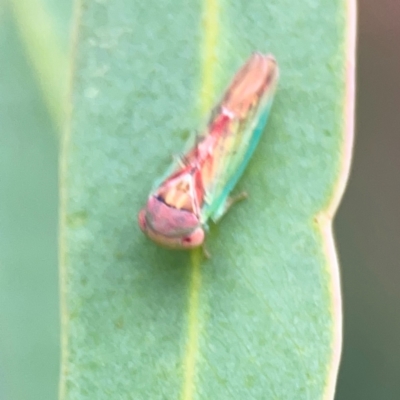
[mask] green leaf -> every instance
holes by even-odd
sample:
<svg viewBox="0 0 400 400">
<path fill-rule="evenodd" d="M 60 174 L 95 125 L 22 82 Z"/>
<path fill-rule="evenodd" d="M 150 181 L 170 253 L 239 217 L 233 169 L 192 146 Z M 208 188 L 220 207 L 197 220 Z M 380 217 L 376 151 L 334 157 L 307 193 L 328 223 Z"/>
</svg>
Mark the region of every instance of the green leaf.
<svg viewBox="0 0 400 400">
<path fill-rule="evenodd" d="M 343 190 L 349 167 L 353 120 L 354 2 L 324 0 L 264 2 L 206 0 L 201 2 L 136 1 L 82 2 L 79 9 L 69 125 L 65 134 L 62 159 L 61 260 L 63 304 L 63 370 L 61 386 L 61 399 L 257 399 L 332 399 L 341 347 L 341 312 L 338 268 L 331 231 L 331 220 Z M 248 190 L 251 199 L 233 208 L 218 226 L 212 226 L 206 242 L 213 258 L 205 261 L 198 250 L 187 253 L 159 248 L 140 233 L 135 217 L 145 202 L 153 180 L 162 174 L 172 155 L 180 152 L 187 132 L 198 128 L 234 72 L 254 50 L 274 53 L 281 68 L 281 79 L 270 121 L 258 149 L 236 190 Z"/>
<path fill-rule="evenodd" d="M 13 0 L 0 3 L 0 294 L 0 319 L 1 323 L 0 348 L 0 398 L 10 400 L 55 399 L 57 395 L 60 357 L 58 279 L 57 266 L 58 184 L 57 164 L 58 146 L 56 125 L 61 124 L 63 91 L 66 86 L 67 53 L 66 49 L 70 16 L 70 2 L 63 0 L 42 0 L 36 1 Z M 49 116 L 49 107 L 53 121 Z"/>
<path fill-rule="evenodd" d="M 57 395 L 57 382 L 59 374 L 59 317 L 57 255 L 57 206 L 58 202 L 57 187 L 57 157 L 58 145 L 54 128 L 22 44 L 10 12 L 0 7 L 0 290 L 0 322 L 1 326 L 0 343 L 0 399 L 23 400 L 54 399 Z"/>
<path fill-rule="evenodd" d="M 66 83 L 68 63 L 66 45 L 62 39 L 67 38 L 70 22 L 70 1 L 50 0 L 9 0 L 19 34 L 34 71 L 48 109 L 56 125 L 60 128 L 64 121 Z M 58 8 L 58 18 L 54 17 Z"/>
</svg>

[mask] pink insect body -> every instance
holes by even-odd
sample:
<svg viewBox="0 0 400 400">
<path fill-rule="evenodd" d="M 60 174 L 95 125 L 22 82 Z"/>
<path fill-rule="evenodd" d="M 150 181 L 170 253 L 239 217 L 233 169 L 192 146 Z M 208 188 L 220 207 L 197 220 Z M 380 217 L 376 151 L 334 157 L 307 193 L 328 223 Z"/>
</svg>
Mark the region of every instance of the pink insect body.
<svg viewBox="0 0 400 400">
<path fill-rule="evenodd" d="M 235 76 L 219 104 L 215 107 L 205 130 L 198 136 L 187 153 L 171 166 L 166 176 L 150 195 L 146 205 L 139 213 L 138 220 L 141 230 L 151 239 L 157 243 L 171 248 L 188 249 L 203 245 L 208 220 L 218 221 L 225 212 L 231 203 L 229 195 L 242 174 L 258 142 L 267 120 L 278 77 L 278 69 L 275 59 L 270 55 L 254 53 Z"/>
</svg>

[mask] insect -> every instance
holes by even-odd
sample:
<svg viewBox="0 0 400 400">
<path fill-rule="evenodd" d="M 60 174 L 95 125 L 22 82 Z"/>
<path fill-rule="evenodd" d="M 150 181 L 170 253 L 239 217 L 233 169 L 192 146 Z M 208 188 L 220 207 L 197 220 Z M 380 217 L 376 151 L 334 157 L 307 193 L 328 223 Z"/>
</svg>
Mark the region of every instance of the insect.
<svg viewBox="0 0 400 400">
<path fill-rule="evenodd" d="M 138 221 L 141 230 L 153 241 L 164 246 L 177 249 L 189 249 L 203 245 L 209 221 L 217 222 L 225 213 L 234 201 L 245 196 L 228 197 L 241 176 L 253 153 L 266 124 L 272 103 L 279 73 L 277 63 L 272 55 L 264 55 L 257 52 L 252 55 L 236 74 L 219 102 L 211 113 L 207 126 L 187 147 L 185 153 L 174 162 L 150 194 L 145 207 L 139 212 Z"/>
</svg>

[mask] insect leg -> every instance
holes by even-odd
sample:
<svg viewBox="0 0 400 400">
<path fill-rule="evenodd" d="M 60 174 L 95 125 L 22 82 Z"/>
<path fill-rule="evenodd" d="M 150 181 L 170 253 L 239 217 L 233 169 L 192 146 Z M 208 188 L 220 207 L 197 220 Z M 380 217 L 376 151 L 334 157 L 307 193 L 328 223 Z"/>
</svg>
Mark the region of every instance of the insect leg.
<svg viewBox="0 0 400 400">
<path fill-rule="evenodd" d="M 204 242 L 203 242 L 202 246 L 200 247 L 202 247 L 202 251 L 203 255 L 206 259 L 210 259 L 211 257 L 211 255 L 206 246 Z"/>
<path fill-rule="evenodd" d="M 238 202 L 248 198 L 248 192 L 244 191 L 232 196 L 228 197 L 225 202 L 220 208 L 212 217 L 213 221 L 216 223 L 223 217 L 234 204 Z"/>
</svg>

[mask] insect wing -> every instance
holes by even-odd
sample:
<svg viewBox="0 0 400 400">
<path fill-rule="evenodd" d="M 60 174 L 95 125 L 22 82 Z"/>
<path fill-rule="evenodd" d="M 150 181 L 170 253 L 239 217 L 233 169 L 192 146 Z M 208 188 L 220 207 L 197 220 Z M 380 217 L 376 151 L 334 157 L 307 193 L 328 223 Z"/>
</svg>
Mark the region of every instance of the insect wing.
<svg viewBox="0 0 400 400">
<path fill-rule="evenodd" d="M 216 222 L 223 214 L 228 196 L 240 178 L 257 145 L 268 118 L 278 77 L 278 70 L 276 62 L 272 56 L 255 53 L 239 71 L 228 88 L 222 100 L 215 109 L 209 125 L 209 135 L 216 138 L 210 157 L 211 168 L 206 162 L 203 168 L 208 168 L 208 171 L 203 171 L 203 176 L 209 176 L 205 181 L 205 201 L 202 208 L 202 220 L 206 221 L 210 218 Z M 218 122 L 224 118 L 228 120 L 221 133 L 214 135 L 212 131 L 218 128 Z"/>
</svg>

